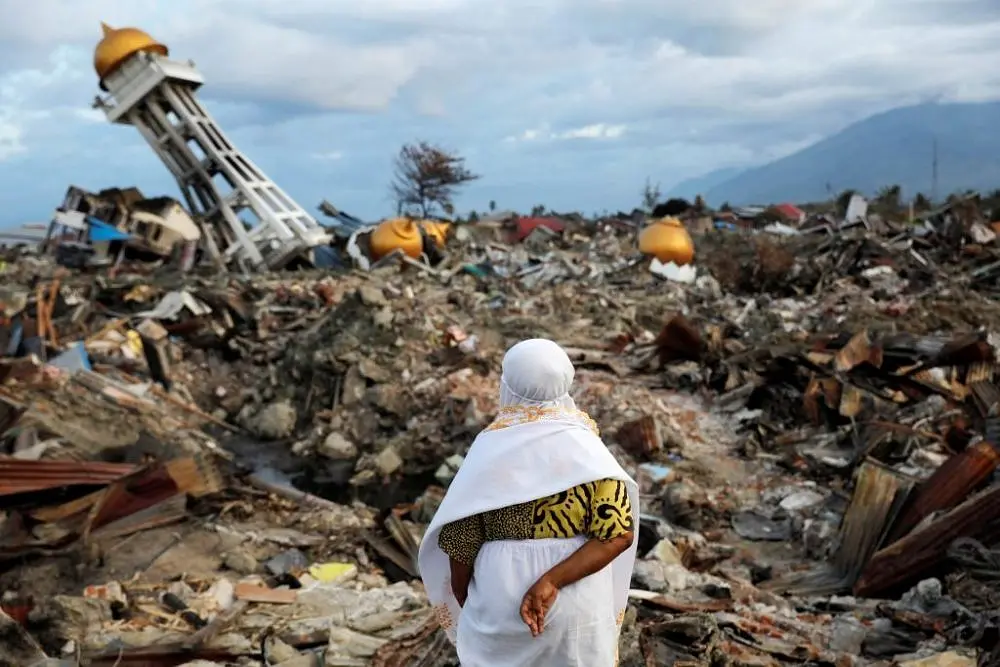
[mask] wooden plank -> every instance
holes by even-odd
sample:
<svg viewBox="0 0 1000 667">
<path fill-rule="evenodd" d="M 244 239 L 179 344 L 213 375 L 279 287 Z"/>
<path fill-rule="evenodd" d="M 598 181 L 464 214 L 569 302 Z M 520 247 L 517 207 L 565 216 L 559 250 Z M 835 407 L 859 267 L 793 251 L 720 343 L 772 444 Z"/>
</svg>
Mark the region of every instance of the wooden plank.
<svg viewBox="0 0 1000 667">
<path fill-rule="evenodd" d="M 242 582 L 235 585 L 235 595 L 236 599 L 251 602 L 277 604 L 291 604 L 297 601 L 298 591 L 289 589 L 271 589 L 254 583 Z"/>
</svg>

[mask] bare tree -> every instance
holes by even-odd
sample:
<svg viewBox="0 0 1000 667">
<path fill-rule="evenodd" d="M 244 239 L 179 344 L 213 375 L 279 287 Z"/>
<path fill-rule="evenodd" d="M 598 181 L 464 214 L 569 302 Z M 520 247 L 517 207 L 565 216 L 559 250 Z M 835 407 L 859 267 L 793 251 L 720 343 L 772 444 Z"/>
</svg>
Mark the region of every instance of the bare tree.
<svg viewBox="0 0 1000 667">
<path fill-rule="evenodd" d="M 465 167 L 465 159 L 454 153 L 422 141 L 415 144 L 404 144 L 395 160 L 394 175 L 390 188 L 400 212 L 417 214 L 428 218 L 437 207 L 445 212 L 453 211 L 453 197 L 458 186 L 480 178 Z"/>
<path fill-rule="evenodd" d="M 642 196 L 643 208 L 647 213 L 651 213 L 658 203 L 662 195 L 659 184 L 653 184 L 648 177 L 642 191 Z"/>
</svg>

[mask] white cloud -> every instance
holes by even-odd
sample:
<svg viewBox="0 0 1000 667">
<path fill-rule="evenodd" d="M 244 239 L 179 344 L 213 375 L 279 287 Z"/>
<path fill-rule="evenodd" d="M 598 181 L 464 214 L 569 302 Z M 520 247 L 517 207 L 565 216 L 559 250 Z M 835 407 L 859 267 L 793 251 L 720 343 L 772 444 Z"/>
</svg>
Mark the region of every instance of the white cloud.
<svg viewBox="0 0 1000 667">
<path fill-rule="evenodd" d="M 597 123 L 571 129 L 555 134 L 554 138 L 562 140 L 575 139 L 617 139 L 622 137 L 625 133 L 626 129 L 626 125 L 622 124 L 615 124 Z"/>
<path fill-rule="evenodd" d="M 343 159 L 344 155 L 342 151 L 331 151 L 327 152 L 312 153 L 311 157 L 316 160 L 321 161 L 338 161 Z"/>
<path fill-rule="evenodd" d="M 592 123 L 587 125 L 572 128 L 560 131 L 553 131 L 546 125 L 537 128 L 525 130 L 519 134 L 506 136 L 503 140 L 509 143 L 522 142 L 581 140 L 600 140 L 619 139 L 625 135 L 627 128 L 625 124 Z"/>
<path fill-rule="evenodd" d="M 0 116 L 0 162 L 8 159 L 25 151 L 23 140 L 23 134 L 20 126 Z"/>
</svg>

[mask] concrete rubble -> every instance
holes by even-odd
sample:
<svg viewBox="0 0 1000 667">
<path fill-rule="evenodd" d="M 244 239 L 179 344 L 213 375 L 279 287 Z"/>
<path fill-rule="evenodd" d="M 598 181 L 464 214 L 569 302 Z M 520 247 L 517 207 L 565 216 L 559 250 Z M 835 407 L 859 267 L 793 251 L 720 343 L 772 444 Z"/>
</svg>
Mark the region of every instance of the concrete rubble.
<svg viewBox="0 0 1000 667">
<path fill-rule="evenodd" d="M 0 265 L 0 667 L 32 665 L 374 665 L 384 667 L 458 664 L 430 611 L 414 564 L 419 540 L 473 438 L 495 415 L 499 363 L 506 346 L 525 337 L 550 337 L 566 347 L 578 368 L 576 401 L 600 424 L 605 441 L 642 487 L 640 555 L 621 641 L 621 665 L 891 665 L 942 667 L 1000 664 L 1000 391 L 995 383 L 1000 325 L 1000 247 L 991 210 L 969 199 L 930 213 L 913 223 L 890 223 L 856 212 L 848 225 L 828 216 L 774 229 L 774 220 L 742 225 L 738 216 L 694 232 L 697 259 L 683 271 L 637 253 L 633 217 L 514 226 L 490 221 L 457 225 L 432 262 L 395 254 L 360 268 L 240 276 L 119 258 L 112 271 L 61 267 L 51 256 L 8 248 Z"/>
</svg>

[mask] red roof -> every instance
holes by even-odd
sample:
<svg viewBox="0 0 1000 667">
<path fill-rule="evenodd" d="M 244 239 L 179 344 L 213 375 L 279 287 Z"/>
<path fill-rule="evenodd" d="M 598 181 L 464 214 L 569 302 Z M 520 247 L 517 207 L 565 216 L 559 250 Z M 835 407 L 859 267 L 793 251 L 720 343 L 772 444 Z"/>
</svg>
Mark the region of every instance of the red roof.
<svg viewBox="0 0 1000 667">
<path fill-rule="evenodd" d="M 559 219 L 550 217 L 519 217 L 515 221 L 513 240 L 518 243 L 528 236 L 536 227 L 543 226 L 557 233 L 563 232 L 565 228 L 565 224 Z"/>
<path fill-rule="evenodd" d="M 789 203 L 781 203 L 773 208 L 789 219 L 798 221 L 804 218 L 806 214 L 803 210 Z"/>
</svg>

